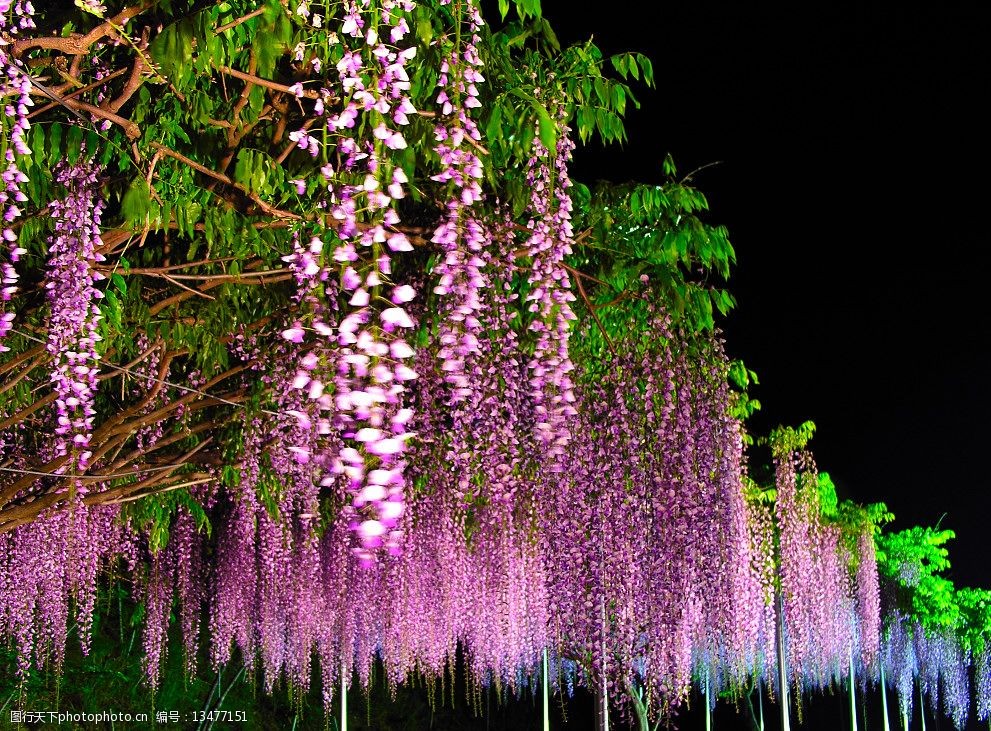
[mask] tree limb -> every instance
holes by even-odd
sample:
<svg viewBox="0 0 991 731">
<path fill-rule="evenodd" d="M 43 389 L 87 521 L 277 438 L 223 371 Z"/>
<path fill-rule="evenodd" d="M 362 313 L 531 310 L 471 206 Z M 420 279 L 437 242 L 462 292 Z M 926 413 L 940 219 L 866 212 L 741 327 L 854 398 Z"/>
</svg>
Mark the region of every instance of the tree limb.
<svg viewBox="0 0 991 731">
<path fill-rule="evenodd" d="M 218 35 L 260 15 L 261 15 L 265 12 L 265 8 L 263 7 L 255 10 L 235 20 L 217 27 L 213 30 Z"/>
<path fill-rule="evenodd" d="M 231 186 L 240 191 L 256 204 L 265 214 L 278 218 L 294 220 L 302 220 L 302 217 L 289 211 L 279 209 L 264 201 L 256 194 L 250 191 L 242 185 L 234 181 L 225 174 L 216 172 L 173 150 L 164 146 L 157 142 L 151 142 L 151 148 L 161 151 L 165 155 L 173 158 L 218 181 Z"/>
<path fill-rule="evenodd" d="M 144 56 L 140 53 L 135 61 L 130 74 L 121 92 L 117 97 L 102 104 L 100 107 L 112 113 L 117 113 L 120 109 L 137 91 L 143 82 L 142 74 L 147 66 Z M 142 36 L 142 40 L 147 42 L 149 32 L 145 29 Z"/>
<path fill-rule="evenodd" d="M 221 73 L 268 89 L 285 93 L 292 95 L 296 95 L 292 88 L 288 86 L 225 66 L 219 66 L 215 68 Z M 314 90 L 304 90 L 302 92 L 303 97 L 316 100 L 321 98 L 321 94 Z"/>
<path fill-rule="evenodd" d="M 16 40 L 12 43 L 11 52 L 16 58 L 31 48 L 41 48 L 55 50 L 70 55 L 83 55 L 87 53 L 92 45 L 103 38 L 117 33 L 117 28 L 122 27 L 134 17 L 151 8 L 156 4 L 156 0 L 146 0 L 142 3 L 124 9 L 116 15 L 100 24 L 84 35 L 74 34 L 67 37 L 46 37 L 24 38 Z"/>
<path fill-rule="evenodd" d="M 60 95 L 63 100 L 77 96 L 97 88 L 109 81 L 126 73 L 127 69 L 123 68 L 116 70 L 102 79 L 91 83 L 67 93 Z M 54 100 L 53 102 L 38 108 L 27 115 L 28 120 L 45 113 L 58 106 L 62 103 Z"/>
<path fill-rule="evenodd" d="M 34 82 L 32 92 L 36 86 L 39 93 L 52 98 L 56 103 L 76 112 L 85 112 L 102 119 L 107 120 L 121 127 L 129 139 L 136 140 L 141 137 L 141 131 L 137 124 L 114 113 L 94 105 L 71 98 L 60 96 L 50 89 L 43 90 Z"/>
<path fill-rule="evenodd" d="M 617 353 L 615 347 L 610 337 L 596 311 L 595 307 L 588 297 L 581 280 L 581 276 L 576 276 L 575 280 L 580 294 L 596 324 L 601 332 L 611 352 L 615 356 Z M 568 265 L 564 265 L 567 270 L 572 271 L 576 271 Z"/>
</svg>

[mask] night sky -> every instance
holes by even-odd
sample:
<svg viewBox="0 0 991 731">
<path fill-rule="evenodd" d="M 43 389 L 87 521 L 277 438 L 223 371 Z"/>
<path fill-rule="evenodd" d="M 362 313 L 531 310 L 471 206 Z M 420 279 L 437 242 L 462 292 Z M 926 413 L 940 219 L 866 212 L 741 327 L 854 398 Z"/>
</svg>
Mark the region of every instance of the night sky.
<svg viewBox="0 0 991 731">
<path fill-rule="evenodd" d="M 893 529 L 936 524 L 956 530 L 957 540 L 949 545 L 956 584 L 990 586 L 984 520 L 991 506 L 988 485 L 989 399 L 984 354 L 988 337 L 989 269 L 987 210 L 990 120 L 978 107 L 989 90 L 979 13 L 902 7 L 858 9 L 803 3 L 787 11 L 736 4 L 662 2 L 642 11 L 639 3 L 600 3 L 592 14 L 562 0 L 544 0 L 544 11 L 564 43 L 593 38 L 607 54 L 625 50 L 644 52 L 653 59 L 659 89 L 641 91 L 642 108 L 628 115 L 629 143 L 623 148 L 594 146 L 577 152 L 574 173 L 580 179 L 660 181 L 660 160 L 670 150 L 682 174 L 718 160 L 693 178 L 712 203 L 711 221 L 727 225 L 739 259 L 730 286 L 740 305 L 724 325 L 730 356 L 742 358 L 762 379 L 754 393 L 765 407 L 751 425 L 755 433 L 812 419 L 819 428 L 811 446 L 820 468 L 832 474 L 842 497 L 864 502 L 884 500 L 897 516 Z"/>
</svg>

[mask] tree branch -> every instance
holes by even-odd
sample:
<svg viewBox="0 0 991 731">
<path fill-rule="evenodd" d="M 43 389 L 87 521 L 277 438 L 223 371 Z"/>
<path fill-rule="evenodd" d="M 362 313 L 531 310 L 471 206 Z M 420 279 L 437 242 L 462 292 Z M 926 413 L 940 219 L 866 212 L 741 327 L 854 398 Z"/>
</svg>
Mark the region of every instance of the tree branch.
<svg viewBox="0 0 991 731">
<path fill-rule="evenodd" d="M 180 161 L 205 175 L 230 186 L 240 191 L 256 204 L 263 212 L 276 218 L 295 220 L 302 220 L 301 216 L 275 207 L 262 200 L 259 196 L 233 180 L 225 174 L 214 171 L 177 152 L 166 147 L 157 142 L 151 142 L 151 148 L 161 151 L 165 155 Z"/>
<path fill-rule="evenodd" d="M 218 35 L 260 15 L 261 15 L 265 12 L 265 8 L 258 8 L 250 13 L 230 22 L 215 28 L 214 31 Z"/>
<path fill-rule="evenodd" d="M 107 82 L 126 73 L 127 68 L 118 69 L 102 79 L 91 83 L 76 89 L 66 94 L 60 96 L 64 100 L 80 95 L 103 85 Z M 40 115 L 62 104 L 58 100 L 53 102 L 38 108 L 27 115 L 28 120 Z"/>
<path fill-rule="evenodd" d="M 158 275 L 164 279 L 185 290 L 191 293 L 195 296 L 199 296 L 208 300 L 215 301 L 215 297 L 199 290 L 193 289 L 179 281 L 172 275 L 165 273 Z"/>
<path fill-rule="evenodd" d="M 39 344 L 27 350 L 13 358 L 12 360 L 0 366 L 0 375 L 1 375 L 17 367 L 26 360 L 33 358 L 46 350 L 45 344 Z"/>
<path fill-rule="evenodd" d="M 11 389 L 30 374 L 36 368 L 48 358 L 43 355 L 21 369 L 21 371 L 14 376 L 6 379 L 0 386 L 0 395 Z"/>
<path fill-rule="evenodd" d="M 241 392 L 219 396 L 208 395 L 205 391 L 226 379 L 244 370 L 246 366 L 237 366 L 211 379 L 200 391 L 188 393 L 160 408 L 146 414 L 139 414 L 147 400 L 136 406 L 124 409 L 94 431 L 91 443 L 99 446 L 93 449 L 92 463 L 94 464 L 112 449 L 128 439 L 142 427 L 159 422 L 181 407 L 186 407 L 187 413 L 216 405 L 238 405 L 247 397 Z M 0 491 L 0 506 L 5 505 L 40 478 L 37 474 L 26 474 Z M 55 475 L 70 459 L 69 455 L 63 455 L 35 468 L 31 472 Z M 54 399 L 54 394 L 49 394 L 48 402 Z M 137 415 L 128 422 L 128 417 Z"/>
<path fill-rule="evenodd" d="M 295 92 L 291 87 L 225 66 L 215 67 L 219 72 L 268 89 L 285 93 L 295 96 Z M 318 91 L 304 89 L 302 92 L 303 97 L 311 99 L 320 99 L 321 95 Z"/>
<path fill-rule="evenodd" d="M 112 113 L 118 112 L 123 105 L 137 92 L 143 82 L 142 74 L 147 65 L 143 55 L 139 54 L 132 67 L 131 72 L 120 94 L 112 100 L 108 101 L 101 105 L 102 108 Z M 146 28 L 142 35 L 142 41 L 147 42 L 148 36 L 148 32 Z"/>
<path fill-rule="evenodd" d="M 617 353 L 615 347 L 610 337 L 596 311 L 595 307 L 588 297 L 581 280 L 581 276 L 576 276 L 575 280 L 580 294 L 596 324 L 601 332 L 611 352 L 615 356 Z M 574 272 L 578 275 L 578 272 L 568 265 L 564 265 L 567 270 Z"/>
<path fill-rule="evenodd" d="M 132 470 L 140 471 L 140 467 L 133 466 L 135 461 L 141 457 L 145 457 L 159 450 L 209 429 L 214 429 L 218 426 L 216 422 L 208 420 L 175 434 L 160 439 L 153 444 L 141 449 L 134 450 L 124 457 L 119 458 L 103 469 L 103 473 L 111 475 L 107 479 L 116 479 L 113 475 L 128 466 L 132 466 Z M 100 477 L 90 476 L 84 479 L 94 480 L 105 479 Z M 177 463 L 177 458 L 169 458 L 168 463 Z"/>
<path fill-rule="evenodd" d="M 298 147 L 297 142 L 291 142 L 288 146 L 284 148 L 280 154 L 275 161 L 281 165 L 291 153 L 295 149 Z M 302 131 L 308 131 L 317 120 L 311 117 L 305 121 L 302 127 Z M 273 140 L 273 144 L 277 144 L 277 141 Z M 283 116 L 283 121 L 286 119 Z"/>
<path fill-rule="evenodd" d="M 22 55 L 25 51 L 34 48 L 42 48 L 54 50 L 70 55 L 81 55 L 86 54 L 94 43 L 103 38 L 116 33 L 118 28 L 122 27 L 134 17 L 146 11 L 155 5 L 155 0 L 145 0 L 145 2 L 124 9 L 116 15 L 100 24 L 84 35 L 74 34 L 66 38 L 60 37 L 40 37 L 19 39 L 13 42 L 11 50 L 15 57 Z"/>
<path fill-rule="evenodd" d="M 91 104 L 79 101 L 77 99 L 60 96 L 50 89 L 43 91 L 36 82 L 31 90 L 38 86 L 37 93 L 52 98 L 56 103 L 76 112 L 85 112 L 102 119 L 107 120 L 121 127 L 129 139 L 136 140 L 141 137 L 141 131 L 137 124 L 114 113 Z"/>
<path fill-rule="evenodd" d="M 52 392 L 25 407 L 20 411 L 5 419 L 0 422 L 0 432 L 3 431 L 27 418 L 37 411 L 55 400 L 55 393 Z M 0 504 L 4 499 L 0 494 Z"/>
<path fill-rule="evenodd" d="M 103 498 L 105 493 L 100 493 L 93 496 L 95 501 L 87 504 L 105 504 L 109 505 L 118 504 L 135 501 L 150 496 L 214 481 L 218 478 L 205 472 L 201 476 L 197 476 L 201 473 L 197 473 L 191 476 L 195 479 L 189 479 L 178 483 L 174 483 L 164 486 L 159 486 L 155 489 L 137 494 L 133 494 L 112 500 L 95 500 L 96 497 Z"/>
</svg>

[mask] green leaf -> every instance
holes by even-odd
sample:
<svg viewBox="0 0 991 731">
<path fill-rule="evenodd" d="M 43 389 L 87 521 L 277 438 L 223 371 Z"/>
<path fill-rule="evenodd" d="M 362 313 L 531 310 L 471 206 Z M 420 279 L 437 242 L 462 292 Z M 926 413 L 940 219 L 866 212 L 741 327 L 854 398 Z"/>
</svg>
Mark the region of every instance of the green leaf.
<svg viewBox="0 0 991 731">
<path fill-rule="evenodd" d="M 416 26 L 416 32 L 417 36 L 424 45 L 429 45 L 434 37 L 434 31 L 432 23 L 429 17 L 425 16 L 421 16 L 417 21 Z"/>
<path fill-rule="evenodd" d="M 69 129 L 66 140 L 66 149 L 65 156 L 70 165 L 76 163 L 79 157 L 82 147 L 84 132 L 81 126 L 73 125 Z"/>
<path fill-rule="evenodd" d="M 132 226 L 137 227 L 144 226 L 149 220 L 152 202 L 149 188 L 145 179 L 139 176 L 132 183 L 124 195 L 121 204 L 121 214 L 125 221 Z"/>
<path fill-rule="evenodd" d="M 253 114 L 253 118 L 256 119 L 261 112 L 264 106 L 265 94 L 264 88 L 258 85 L 253 85 L 249 93 L 248 102 L 248 107 Z"/>
<path fill-rule="evenodd" d="M 595 113 L 594 109 L 586 106 L 581 106 L 577 111 L 578 128 L 580 138 L 583 142 L 587 141 L 595 129 Z"/>
<path fill-rule="evenodd" d="M 195 237 L 195 224 L 199 222 L 202 209 L 199 203 L 193 202 L 187 202 L 184 208 L 184 212 L 186 223 L 185 233 L 191 237 Z"/>
<path fill-rule="evenodd" d="M 45 136 L 43 127 L 39 124 L 32 125 L 30 146 L 33 154 L 37 156 L 41 156 L 44 150 L 45 144 Z"/>
<path fill-rule="evenodd" d="M 49 136 L 49 154 L 48 158 L 50 166 L 53 166 L 63 157 L 61 153 L 61 142 L 63 135 L 63 126 L 59 123 L 55 123 L 51 125 Z"/>
<path fill-rule="evenodd" d="M 623 85 L 619 84 L 614 84 L 612 87 L 611 97 L 612 105 L 619 115 L 624 115 L 626 107 L 626 95 Z"/>
<path fill-rule="evenodd" d="M 113 291 L 108 289 L 104 294 L 101 310 L 106 320 L 119 331 L 122 329 L 121 316 L 121 307 L 120 302 L 116 295 Z"/>
<path fill-rule="evenodd" d="M 96 129 L 90 129 L 86 132 L 85 143 L 85 150 L 91 158 L 97 150 L 101 148 L 101 136 Z"/>
<path fill-rule="evenodd" d="M 630 74 L 635 80 L 640 80 L 640 71 L 637 64 L 635 56 L 631 55 L 628 56 L 628 66 Z"/>
<path fill-rule="evenodd" d="M 186 18 L 163 29 L 155 38 L 149 46 L 149 53 L 153 60 L 158 63 L 164 74 L 176 86 L 181 89 L 185 87 L 190 68 L 189 60 L 192 56 L 194 28 L 190 19 Z"/>
<path fill-rule="evenodd" d="M 665 176 L 672 179 L 677 173 L 676 167 L 672 156 L 669 152 L 665 157 L 665 158 L 662 164 L 662 169 Z"/>
<path fill-rule="evenodd" d="M 494 141 L 502 138 L 502 124 L 503 106 L 501 102 L 497 102 L 492 105 L 492 110 L 485 128 L 485 133 L 487 140 Z"/>
<path fill-rule="evenodd" d="M 553 153 L 556 149 L 557 143 L 557 131 L 556 126 L 544 106 L 538 102 L 534 102 L 532 105 L 538 117 L 539 135 L 541 142 L 547 149 Z"/>
<path fill-rule="evenodd" d="M 636 54 L 639 65 L 643 73 L 644 80 L 648 87 L 654 87 L 655 83 L 652 61 L 646 56 L 642 54 Z"/>
<path fill-rule="evenodd" d="M 608 89 L 606 80 L 601 77 L 594 78 L 593 84 L 596 95 L 600 104 L 604 106 L 608 106 L 610 102 Z"/>
<path fill-rule="evenodd" d="M 625 79 L 628 75 L 627 64 L 627 54 L 617 54 L 610 57 L 610 61 L 615 70 Z"/>
<path fill-rule="evenodd" d="M 254 160 L 253 151 L 249 149 L 243 149 L 238 152 L 235 165 L 234 176 L 234 181 L 246 187 L 250 190 L 251 183 L 253 176 Z"/>
</svg>

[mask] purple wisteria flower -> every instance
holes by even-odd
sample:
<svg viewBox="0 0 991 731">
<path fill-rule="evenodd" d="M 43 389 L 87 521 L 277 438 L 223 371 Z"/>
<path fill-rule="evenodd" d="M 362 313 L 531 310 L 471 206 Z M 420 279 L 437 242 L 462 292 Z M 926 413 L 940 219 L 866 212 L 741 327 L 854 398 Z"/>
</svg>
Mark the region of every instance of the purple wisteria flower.
<svg viewBox="0 0 991 731">
<path fill-rule="evenodd" d="M 48 275 L 45 286 L 50 307 L 47 348 L 54 358 L 51 379 L 56 395 L 56 450 L 59 455 L 73 455 L 67 471 L 86 470 L 91 454 L 89 443 L 94 423 L 99 354 L 97 345 L 101 338 L 97 330 L 101 316 L 98 301 L 104 295 L 93 285 L 104 278 L 93 266 L 102 261 L 100 227 L 103 202 L 100 196 L 99 167 L 92 162 L 80 161 L 74 165 L 62 164 L 55 170 L 55 180 L 67 190 L 66 198 L 51 202 L 50 208 L 55 227 L 49 239 Z"/>
<path fill-rule="evenodd" d="M 410 285 L 392 282 L 391 255 L 413 249 L 407 237 L 398 229 L 397 203 L 405 197 L 407 175 L 392 153 L 407 147 L 402 130 L 415 110 L 409 98 L 411 83 L 406 67 L 416 54 L 415 46 L 404 44 L 414 3 L 407 0 L 388 0 L 375 7 L 347 0 L 340 32 L 346 50 L 336 67 L 344 94 L 339 112 L 325 116 L 336 162 L 322 167 L 328 210 L 337 241 L 329 257 L 319 236 L 288 257 L 300 287 L 299 301 L 308 303 L 308 322 L 297 321 L 283 331 L 283 338 L 297 345 L 313 340 L 317 347 L 301 362 L 291 387 L 305 391 L 320 411 L 318 432 L 339 434 L 345 441 L 328 461 L 330 468 L 324 480 L 328 485 L 343 476 L 352 499 L 344 514 L 359 541 L 355 551 L 365 564 L 372 564 L 380 547 L 398 552 L 402 536 L 397 527 L 404 512 L 404 454 L 412 434 L 406 429 L 412 412 L 403 404 L 407 384 L 418 376 L 405 362 L 413 356 L 407 334 L 416 326 L 405 307 L 416 296 Z M 330 320 L 322 291 L 343 297 L 349 309 Z M 298 146 L 317 156 L 320 150 L 316 138 L 301 130 L 290 135 Z M 311 452 L 298 446 L 295 453 L 299 462 L 310 462 Z M 371 134 L 358 134 L 366 126 Z M 324 114 L 323 102 L 316 113 Z"/>
<path fill-rule="evenodd" d="M 545 148 L 538 135 L 534 137 L 532 154 L 526 169 L 526 180 L 531 189 L 531 217 L 527 225 L 530 232 L 526 247 L 533 263 L 527 275 L 531 290 L 527 296 L 528 310 L 535 315 L 528 328 L 537 336 L 533 354 L 529 363 L 530 373 L 529 381 L 536 415 L 536 432 L 551 461 L 561 455 L 570 439 L 569 418 L 575 415 L 575 396 L 571 373 L 574 368 L 568 352 L 569 328 L 575 317 L 570 304 L 575 298 L 570 288 L 570 279 L 563 260 L 572 250 L 573 237 L 571 219 L 572 204 L 568 190 L 572 185 L 566 168 L 574 146 L 569 137 L 569 128 L 559 122 L 557 148 L 553 153 Z M 563 107 L 557 114 L 562 119 L 564 112 Z"/>
<path fill-rule="evenodd" d="M 486 244 L 486 228 L 471 215 L 471 206 L 482 199 L 481 180 L 483 173 L 481 161 L 471 143 L 482 140 L 478 126 L 469 111 L 480 106 L 477 85 L 485 81 L 480 71 L 482 63 L 478 53 L 479 35 L 483 22 L 476 3 L 469 2 L 457 5 L 455 22 L 467 26 L 464 47 L 454 47 L 441 63 L 436 102 L 441 108 L 441 121 L 433 127 L 436 143 L 434 150 L 440 159 L 441 171 L 432 176 L 432 180 L 444 184 L 447 197 L 444 214 L 431 239 L 444 252 L 433 271 L 438 280 L 432 291 L 443 297 L 439 353 L 445 378 L 452 388 L 451 401 L 456 402 L 471 396 L 471 384 L 465 363 L 466 359 L 479 353 L 481 289 L 487 285 L 483 273 L 482 251 Z"/>
<path fill-rule="evenodd" d="M 0 353 L 10 349 L 2 343 L 12 328 L 15 312 L 7 311 L 8 303 L 17 291 L 18 274 L 15 265 L 26 252 L 19 242 L 13 223 L 21 214 L 20 205 L 28 200 L 19 187 L 28 180 L 17 164 L 18 157 L 31 154 L 24 136 L 30 127 L 27 109 L 34 104 L 29 95 L 32 87 L 30 76 L 19 60 L 9 55 L 4 44 L 0 44 L 0 98 L 4 104 L 4 114 L 1 123 L 6 138 L 4 168 L 2 174 L 3 184 L 0 188 L 0 211 L 3 217 L 0 227 L 5 249 L 0 252 Z M 11 37 L 35 27 L 32 17 L 34 9 L 29 0 L 18 0 L 14 3 L 13 24 L 8 27 L 8 15 L 12 2 L 5 0 L 0 5 L 0 33 L 10 32 Z"/>
</svg>

